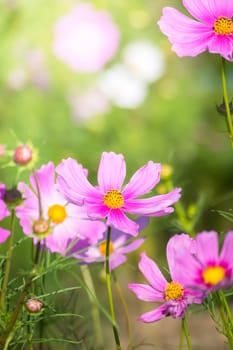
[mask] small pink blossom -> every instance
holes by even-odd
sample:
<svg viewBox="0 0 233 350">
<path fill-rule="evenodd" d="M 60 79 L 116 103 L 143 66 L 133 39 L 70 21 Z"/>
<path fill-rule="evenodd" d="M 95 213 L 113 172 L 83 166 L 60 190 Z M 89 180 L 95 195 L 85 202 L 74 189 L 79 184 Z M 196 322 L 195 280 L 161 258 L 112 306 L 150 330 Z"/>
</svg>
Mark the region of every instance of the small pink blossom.
<svg viewBox="0 0 233 350">
<path fill-rule="evenodd" d="M 183 4 L 186 9 L 194 19 L 188 17 L 172 7 L 165 7 L 163 10 L 163 14 L 158 23 L 162 32 L 167 35 L 169 40 L 172 44 L 172 48 L 179 57 L 188 56 L 196 56 L 207 50 L 211 53 L 219 54 L 229 61 L 232 61 L 233 41 L 233 24 L 232 20 L 233 14 L 233 0 L 183 0 Z"/>
<path fill-rule="evenodd" d="M 70 66 L 73 70 L 83 72 L 95 72 L 100 70 L 115 54 L 119 44 L 119 31 L 116 25 L 113 21 L 109 13 L 96 10 L 90 3 L 80 3 L 69 13 L 58 20 L 55 25 L 55 35 L 53 48 L 56 56 Z"/>
<path fill-rule="evenodd" d="M 145 165 L 136 171 L 128 183 L 123 188 L 123 184 L 126 174 L 126 164 L 123 155 L 112 152 L 103 152 L 101 158 L 98 171 L 98 186 L 92 186 L 89 182 L 81 164 L 77 163 L 74 159 L 70 158 L 63 160 L 57 168 L 58 178 L 60 189 L 67 199 L 74 204 L 80 204 L 85 203 L 89 217 L 99 219 L 107 218 L 106 224 L 123 232 L 136 236 L 138 232 L 138 224 L 134 221 L 128 218 L 124 213 L 140 216 L 160 216 L 170 214 L 174 209 L 170 206 L 180 199 L 180 193 L 181 189 L 177 188 L 167 194 L 154 196 L 148 198 L 138 199 L 142 195 L 149 193 L 152 189 L 160 180 L 161 164 L 150 161 Z"/>
</svg>

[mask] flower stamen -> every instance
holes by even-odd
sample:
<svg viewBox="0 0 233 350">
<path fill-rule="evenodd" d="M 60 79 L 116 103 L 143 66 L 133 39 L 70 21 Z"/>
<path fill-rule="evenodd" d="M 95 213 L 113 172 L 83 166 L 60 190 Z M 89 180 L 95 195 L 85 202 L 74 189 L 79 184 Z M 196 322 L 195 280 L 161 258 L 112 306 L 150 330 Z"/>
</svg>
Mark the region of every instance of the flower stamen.
<svg viewBox="0 0 233 350">
<path fill-rule="evenodd" d="M 99 250 L 101 254 L 101 255 L 106 256 L 106 241 L 102 243 L 99 245 Z M 109 247 L 109 255 L 113 253 L 114 249 L 113 244 L 110 240 Z"/>
<path fill-rule="evenodd" d="M 225 275 L 225 269 L 221 266 L 208 266 L 202 273 L 202 277 L 204 281 L 206 284 L 215 285 L 222 281 L 224 279 Z"/>
<path fill-rule="evenodd" d="M 183 297 L 184 291 L 184 290 L 181 284 L 177 282 L 172 282 L 168 283 L 165 289 L 165 299 L 166 301 L 173 300 L 177 300 Z"/>
<path fill-rule="evenodd" d="M 104 196 L 104 204 L 108 207 L 112 209 L 116 209 L 122 207 L 124 203 L 124 199 L 121 192 L 117 190 L 111 189 L 113 190 L 109 190 Z"/>
<path fill-rule="evenodd" d="M 67 216 L 67 213 L 65 207 L 61 205 L 57 204 L 50 206 L 47 213 L 52 222 L 56 224 L 61 223 L 64 221 Z"/>
<path fill-rule="evenodd" d="M 224 35 L 228 35 L 233 34 L 233 24 L 232 20 L 226 17 L 219 17 L 214 23 L 214 28 L 213 28 L 215 33 L 217 34 Z"/>
</svg>

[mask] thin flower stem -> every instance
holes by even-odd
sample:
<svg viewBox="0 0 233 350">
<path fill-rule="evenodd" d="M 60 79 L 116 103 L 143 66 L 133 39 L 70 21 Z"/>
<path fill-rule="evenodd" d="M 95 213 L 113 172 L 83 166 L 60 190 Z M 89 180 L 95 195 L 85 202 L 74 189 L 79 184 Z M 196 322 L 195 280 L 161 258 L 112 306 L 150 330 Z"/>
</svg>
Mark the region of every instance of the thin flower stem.
<svg viewBox="0 0 233 350">
<path fill-rule="evenodd" d="M 103 338 L 101 325 L 100 318 L 99 309 L 97 305 L 93 296 L 94 295 L 96 295 L 94 286 L 91 274 L 89 269 L 87 265 L 81 265 L 80 267 L 82 274 L 84 280 L 88 288 L 87 287 L 89 299 L 91 303 L 92 309 L 92 315 L 94 327 L 95 337 L 95 343 L 97 348 L 99 348 L 103 346 Z"/>
<path fill-rule="evenodd" d="M 222 58 L 222 67 L 221 71 L 222 81 L 223 95 L 226 112 L 226 121 L 230 138 L 232 149 L 233 147 L 233 129 L 232 118 L 230 109 L 229 104 L 229 100 L 227 88 L 226 75 L 226 62 L 224 58 Z"/>
<path fill-rule="evenodd" d="M 232 323 L 229 324 L 229 321 L 228 316 L 226 313 L 225 302 L 223 302 L 222 296 L 222 292 L 221 294 L 219 290 L 218 294 L 219 300 L 219 311 L 220 315 L 223 325 L 226 337 L 227 337 L 229 345 L 231 350 L 233 350 L 233 336 L 232 327 Z"/>
<path fill-rule="evenodd" d="M 117 350 L 121 350 L 120 340 L 119 338 L 116 321 L 113 300 L 111 284 L 111 276 L 109 262 L 110 245 L 111 227 L 108 227 L 107 239 L 106 244 L 106 284 L 108 297 L 110 312 L 112 320 L 112 327 L 113 331 Z"/>
<path fill-rule="evenodd" d="M 222 304 L 224 305 L 225 311 L 228 319 L 228 323 L 229 322 L 232 329 L 233 331 L 233 319 L 231 311 L 228 303 L 225 296 L 224 292 L 221 290 L 218 291 Z"/>
<path fill-rule="evenodd" d="M 188 348 L 188 350 L 192 350 L 192 346 L 189 333 L 188 330 L 187 324 L 185 316 L 182 319 L 182 328 L 185 335 Z"/>
<path fill-rule="evenodd" d="M 132 339 L 131 328 L 130 317 L 127 306 L 122 290 L 118 281 L 116 275 L 113 270 L 112 275 L 113 273 L 113 277 L 117 291 L 122 304 L 125 315 L 127 325 L 127 329 L 129 342 L 130 348 L 132 348 Z"/>
<path fill-rule="evenodd" d="M 37 250 L 35 256 L 34 266 L 33 271 L 28 277 L 26 280 L 25 285 L 21 294 L 18 300 L 18 302 L 10 319 L 6 328 L 2 333 L 0 337 L 0 343 L 1 347 L 3 344 L 3 349 L 7 349 L 9 347 L 5 344 L 9 344 L 9 340 L 12 336 L 12 332 L 21 310 L 24 304 L 24 301 L 27 295 L 32 283 L 35 276 L 35 271 L 34 271 L 39 260 L 40 247 L 39 243 L 37 246 Z"/>
<path fill-rule="evenodd" d="M 12 249 L 14 237 L 15 216 L 15 211 L 13 208 L 11 212 L 11 217 L 10 228 L 11 234 L 9 238 L 8 245 L 7 256 L 6 261 L 5 272 L 2 286 L 2 290 L 0 300 L 0 314 L 1 316 L 5 307 L 5 299 L 7 290 L 7 286 L 9 277 L 11 263 L 12 257 L 12 253 L 13 249 Z"/>
</svg>

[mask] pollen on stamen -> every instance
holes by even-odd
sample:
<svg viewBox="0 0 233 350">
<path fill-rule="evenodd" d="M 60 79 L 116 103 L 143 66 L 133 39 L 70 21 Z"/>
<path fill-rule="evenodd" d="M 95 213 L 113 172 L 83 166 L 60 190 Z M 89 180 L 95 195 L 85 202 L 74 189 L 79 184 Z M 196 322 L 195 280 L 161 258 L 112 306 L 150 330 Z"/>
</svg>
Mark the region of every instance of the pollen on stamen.
<svg viewBox="0 0 233 350">
<path fill-rule="evenodd" d="M 228 35 L 233 34 L 233 24 L 232 20 L 226 17 L 219 17 L 214 23 L 214 28 L 213 28 L 215 33 L 217 34 L 224 35 Z"/>
<path fill-rule="evenodd" d="M 177 300 L 183 297 L 184 291 L 184 290 L 181 284 L 177 282 L 172 282 L 168 283 L 165 289 L 165 299 L 166 301 L 173 300 Z"/>
<path fill-rule="evenodd" d="M 52 222 L 56 224 L 61 223 L 64 221 L 67 216 L 66 208 L 62 205 L 56 204 L 49 207 L 48 212 L 49 213 L 47 213 Z"/>
<path fill-rule="evenodd" d="M 104 204 L 108 207 L 112 209 L 116 209 L 122 207 L 124 203 L 124 199 L 121 192 L 117 190 L 111 189 L 113 190 L 109 190 L 104 196 Z"/>
<path fill-rule="evenodd" d="M 101 255 L 106 256 L 106 245 L 107 247 L 106 241 L 102 243 L 99 245 L 99 250 L 101 254 Z M 114 250 L 113 244 L 110 240 L 109 247 L 109 254 L 112 254 Z"/>
<path fill-rule="evenodd" d="M 225 277 L 225 269 L 221 266 L 208 266 L 202 273 L 202 277 L 204 281 L 206 284 L 215 285 L 221 282 Z"/>
</svg>

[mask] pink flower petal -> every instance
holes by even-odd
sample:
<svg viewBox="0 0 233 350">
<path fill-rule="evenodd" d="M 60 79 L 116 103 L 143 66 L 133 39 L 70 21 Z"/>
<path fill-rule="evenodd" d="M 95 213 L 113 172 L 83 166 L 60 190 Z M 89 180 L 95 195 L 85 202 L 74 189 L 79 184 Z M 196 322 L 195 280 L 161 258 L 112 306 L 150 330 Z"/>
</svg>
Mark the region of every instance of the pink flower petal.
<svg viewBox="0 0 233 350">
<path fill-rule="evenodd" d="M 196 238 L 197 248 L 196 246 L 197 252 L 197 256 L 201 263 L 205 266 L 212 263 L 214 264 L 219 261 L 218 260 L 218 237 L 217 232 L 213 231 L 204 231 L 198 234 L 197 234 Z"/>
<path fill-rule="evenodd" d="M 189 18 L 178 11 L 172 8 L 167 7 L 163 9 L 163 15 L 158 23 L 162 32 L 167 35 L 169 40 L 172 44 L 172 48 L 176 53 L 179 57 L 188 56 L 196 56 L 203 52 L 207 49 L 209 42 L 214 34 L 211 26 L 207 24 L 203 24 Z"/>
<path fill-rule="evenodd" d="M 143 314 L 143 315 L 140 316 L 139 320 L 143 322 L 148 323 L 155 322 L 167 316 L 167 309 L 165 304 L 163 305 L 162 305 L 156 309 Z"/>
<path fill-rule="evenodd" d="M 124 181 L 126 174 L 126 166 L 124 158 L 122 154 L 116 154 L 113 152 L 103 152 L 101 158 L 98 171 L 98 182 L 103 193 L 105 193 L 110 190 L 113 189 L 120 190 Z"/>
<path fill-rule="evenodd" d="M 139 268 L 140 270 L 153 288 L 158 292 L 163 293 L 167 284 L 167 282 L 157 265 L 152 259 L 148 258 L 146 254 L 145 253 L 141 253 L 140 257 Z"/>
<path fill-rule="evenodd" d="M 10 231 L 2 228 L 0 228 L 0 243 L 1 243 L 5 242 L 10 235 L 11 233 Z"/>
<path fill-rule="evenodd" d="M 225 58 L 226 59 L 232 61 L 233 41 L 233 35 L 229 36 L 219 35 L 217 34 L 213 36 L 208 45 L 208 49 L 210 53 L 215 53 L 219 54 Z"/>
<path fill-rule="evenodd" d="M 184 6 L 191 15 L 196 19 L 200 20 L 201 22 L 205 22 L 211 24 L 213 24 L 214 13 L 211 8 L 211 2 L 213 2 L 214 1 L 198 0 L 183 0 L 183 4 Z M 219 3 L 223 0 L 220 0 Z"/>
<path fill-rule="evenodd" d="M 180 197 L 180 193 L 181 189 L 177 188 L 172 191 L 164 195 L 159 195 L 148 198 L 132 200 L 126 200 L 124 204 L 123 210 L 124 210 L 134 215 L 149 216 L 155 216 L 158 211 L 160 216 L 164 211 L 164 215 L 173 211 L 173 209 L 168 207 L 170 206 L 176 202 L 177 202 Z"/>
<path fill-rule="evenodd" d="M 123 212 L 118 209 L 114 209 L 109 212 L 109 213 L 106 224 L 109 226 L 113 227 L 122 231 L 130 234 L 134 236 L 136 236 L 138 232 L 139 226 L 135 221 L 129 219 Z"/>
<path fill-rule="evenodd" d="M 129 182 L 125 187 L 122 193 L 125 199 L 138 197 L 147 193 L 159 182 L 160 178 L 161 166 L 159 163 L 155 163 L 151 161 L 148 162 L 148 163 L 136 171 L 134 175 L 131 178 Z"/>
<path fill-rule="evenodd" d="M 156 291 L 154 288 L 148 285 L 142 284 L 128 284 L 128 288 L 134 292 L 138 299 L 150 302 L 162 301 L 164 298 L 163 292 Z"/>
<path fill-rule="evenodd" d="M 228 231 L 226 235 L 224 240 L 219 259 L 220 261 L 224 261 L 228 262 L 230 267 L 233 268 L 233 260 L 232 256 L 233 248 L 233 231 Z"/>
<path fill-rule="evenodd" d="M 87 172 L 83 169 L 82 165 L 78 163 L 73 158 L 69 158 L 64 160 L 57 166 L 56 171 L 58 173 L 58 177 L 57 181 L 58 185 L 58 190 L 64 194 L 66 198 L 75 204 L 79 205 L 83 205 L 83 200 L 85 196 L 92 198 L 93 195 L 98 196 L 100 192 L 96 188 L 91 185 L 87 179 Z"/>
</svg>

